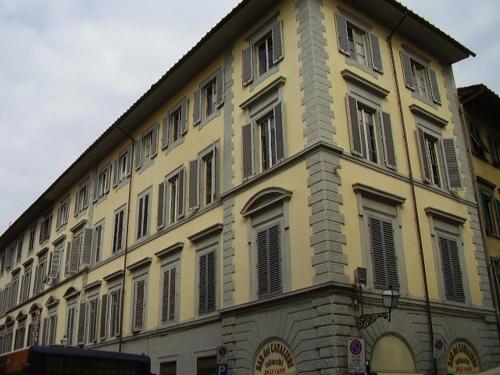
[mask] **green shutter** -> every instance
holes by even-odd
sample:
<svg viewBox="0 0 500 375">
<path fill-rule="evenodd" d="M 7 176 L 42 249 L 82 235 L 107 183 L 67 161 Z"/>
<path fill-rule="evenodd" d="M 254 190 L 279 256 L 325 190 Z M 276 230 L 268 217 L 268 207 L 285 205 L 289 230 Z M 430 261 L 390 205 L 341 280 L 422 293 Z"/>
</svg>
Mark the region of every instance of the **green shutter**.
<svg viewBox="0 0 500 375">
<path fill-rule="evenodd" d="M 215 251 L 212 251 L 200 256 L 199 261 L 199 313 L 200 315 L 215 311 L 216 307 L 216 276 Z"/>
<path fill-rule="evenodd" d="M 187 116 L 188 106 L 188 102 L 187 98 L 184 98 L 181 103 L 181 116 L 180 123 L 181 131 L 180 129 L 181 135 L 185 135 L 187 133 L 188 129 Z"/>
</svg>

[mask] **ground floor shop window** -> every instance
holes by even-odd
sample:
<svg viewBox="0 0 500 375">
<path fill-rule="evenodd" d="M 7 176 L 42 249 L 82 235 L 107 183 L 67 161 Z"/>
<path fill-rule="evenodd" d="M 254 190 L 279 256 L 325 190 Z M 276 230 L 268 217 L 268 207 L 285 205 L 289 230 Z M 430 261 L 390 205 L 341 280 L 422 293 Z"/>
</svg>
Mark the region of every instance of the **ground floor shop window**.
<svg viewBox="0 0 500 375">
<path fill-rule="evenodd" d="M 217 361 L 216 356 L 211 356 L 213 357 L 209 357 L 199 358 L 197 360 L 197 375 L 212 375 L 216 374 Z"/>
<path fill-rule="evenodd" d="M 177 373 L 176 368 L 177 370 L 177 366 L 176 361 L 171 361 L 169 362 L 161 363 L 160 366 L 160 371 L 159 375 L 176 375 Z"/>
</svg>

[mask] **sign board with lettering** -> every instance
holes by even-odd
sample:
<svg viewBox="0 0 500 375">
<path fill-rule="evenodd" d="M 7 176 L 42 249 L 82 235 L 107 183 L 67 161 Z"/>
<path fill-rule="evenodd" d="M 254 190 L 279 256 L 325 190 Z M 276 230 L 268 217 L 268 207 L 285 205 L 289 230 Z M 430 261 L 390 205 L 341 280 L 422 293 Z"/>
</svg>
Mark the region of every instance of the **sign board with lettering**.
<svg viewBox="0 0 500 375">
<path fill-rule="evenodd" d="M 261 346 L 256 355 L 253 368 L 253 375 L 295 375 L 297 374 L 293 355 L 290 349 L 286 343 L 279 339 L 272 339 Z"/>
<path fill-rule="evenodd" d="M 347 344 L 348 358 L 348 373 L 353 374 L 365 374 L 366 370 L 365 351 L 365 343 L 364 339 L 360 338 L 349 339 Z"/>
<path fill-rule="evenodd" d="M 479 365 L 479 361 L 476 352 L 471 348 L 469 344 L 464 341 L 457 341 L 452 344 L 448 352 L 447 363 L 448 373 L 457 375 L 474 374 L 479 373 L 480 370 Z"/>
</svg>

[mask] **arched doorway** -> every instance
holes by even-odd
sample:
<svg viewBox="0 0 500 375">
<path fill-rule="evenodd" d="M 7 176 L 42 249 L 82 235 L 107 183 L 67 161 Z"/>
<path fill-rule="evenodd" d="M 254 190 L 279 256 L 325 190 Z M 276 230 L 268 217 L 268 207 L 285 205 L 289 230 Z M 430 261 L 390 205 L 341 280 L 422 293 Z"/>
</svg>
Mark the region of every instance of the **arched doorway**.
<svg viewBox="0 0 500 375">
<path fill-rule="evenodd" d="M 393 375 L 417 375 L 416 367 L 413 353 L 407 343 L 397 336 L 392 334 L 388 334 L 383 336 L 378 340 L 373 348 L 371 355 L 370 370 L 380 375 L 390 374 Z"/>
</svg>

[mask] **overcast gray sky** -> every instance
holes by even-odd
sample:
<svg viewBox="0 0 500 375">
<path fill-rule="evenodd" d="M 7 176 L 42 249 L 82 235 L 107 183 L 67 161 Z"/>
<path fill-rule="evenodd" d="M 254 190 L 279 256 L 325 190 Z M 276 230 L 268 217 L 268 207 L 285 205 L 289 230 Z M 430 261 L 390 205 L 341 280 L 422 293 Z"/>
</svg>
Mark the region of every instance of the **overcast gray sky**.
<svg viewBox="0 0 500 375">
<path fill-rule="evenodd" d="M 212 27 L 237 4 L 237 0 L 184 1 L 164 0 L 0 0 L 0 233 L 4 232 L 11 223 L 108 127 Z M 404 0 L 402 2 L 476 52 L 478 56 L 454 66 L 458 86 L 483 82 L 500 94 L 500 79 L 498 64 L 500 60 L 500 44 L 499 31 L 500 0 Z"/>
</svg>

